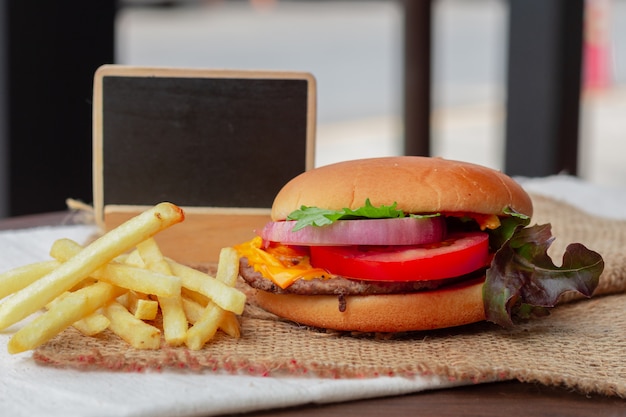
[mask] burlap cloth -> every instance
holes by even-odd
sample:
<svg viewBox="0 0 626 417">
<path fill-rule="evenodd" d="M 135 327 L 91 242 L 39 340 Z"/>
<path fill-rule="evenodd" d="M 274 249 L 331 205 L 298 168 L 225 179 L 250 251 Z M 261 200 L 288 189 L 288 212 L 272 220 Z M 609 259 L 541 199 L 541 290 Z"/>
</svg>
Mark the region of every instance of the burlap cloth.
<svg viewBox="0 0 626 417">
<path fill-rule="evenodd" d="M 87 369 L 133 370 L 174 368 L 198 371 L 236 372 L 263 375 L 306 375 L 335 378 L 374 377 L 381 375 L 411 376 L 417 374 L 437 374 L 451 379 L 472 382 L 514 379 L 551 385 L 561 385 L 585 393 L 598 393 L 626 398 L 626 293 L 626 258 L 624 248 L 626 244 L 626 222 L 596 218 L 567 205 L 545 197 L 533 196 L 535 207 L 534 223 L 552 223 L 556 240 L 551 249 L 557 265 L 565 245 L 574 241 L 582 243 L 604 255 L 606 266 L 595 296 L 589 300 L 576 300 L 572 298 L 552 311 L 550 316 L 507 330 L 488 323 L 483 323 L 452 329 L 391 335 L 359 335 L 322 331 L 306 328 L 282 321 L 250 304 L 241 319 L 242 338 L 234 339 L 220 334 L 201 351 L 165 347 L 155 351 L 141 351 L 132 349 L 109 331 L 97 337 L 85 337 L 70 328 L 36 351 L 34 357 L 39 363 Z"/>
</svg>

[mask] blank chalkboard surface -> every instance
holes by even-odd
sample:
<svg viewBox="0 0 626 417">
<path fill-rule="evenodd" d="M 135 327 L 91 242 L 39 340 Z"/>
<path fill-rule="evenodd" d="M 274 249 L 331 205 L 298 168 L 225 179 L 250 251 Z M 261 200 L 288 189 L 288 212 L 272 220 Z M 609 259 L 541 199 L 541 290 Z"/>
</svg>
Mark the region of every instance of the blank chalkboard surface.
<svg viewBox="0 0 626 417">
<path fill-rule="evenodd" d="M 96 72 L 94 82 L 94 207 L 98 223 L 106 223 L 107 212 L 124 211 L 126 207 L 150 206 L 162 201 L 169 201 L 187 208 L 225 209 L 231 213 L 259 213 L 270 208 L 275 195 L 288 180 L 314 165 L 314 148 L 316 91 L 314 77 L 308 73 L 288 72 L 211 70 L 136 67 L 105 65 Z"/>
</svg>

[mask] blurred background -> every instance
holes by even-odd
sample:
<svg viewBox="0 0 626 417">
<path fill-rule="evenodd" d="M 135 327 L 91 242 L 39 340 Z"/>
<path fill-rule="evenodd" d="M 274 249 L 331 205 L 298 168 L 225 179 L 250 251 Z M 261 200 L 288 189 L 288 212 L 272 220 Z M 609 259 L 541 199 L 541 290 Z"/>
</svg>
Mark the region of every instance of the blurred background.
<svg viewBox="0 0 626 417">
<path fill-rule="evenodd" d="M 403 7 L 399 2 L 370 0 L 352 1 L 261 0 L 243 1 L 125 0 L 118 2 L 114 16 L 112 62 L 131 65 L 244 69 L 304 70 L 316 76 L 318 92 L 316 166 L 341 160 L 403 153 L 403 23 Z M 431 154 L 504 169 L 504 147 L 507 89 L 507 53 L 510 4 L 505 0 L 437 0 L 432 3 L 432 73 Z M 578 176 L 599 186 L 622 187 L 626 177 L 626 0 L 586 0 L 585 5 L 584 59 L 581 89 Z M 21 144 L 31 156 L 30 162 L 13 160 L 9 141 L 11 121 L 18 117 L 14 101 L 0 103 L 0 174 L 0 217 L 63 209 L 66 196 L 91 202 L 90 149 L 64 148 L 63 121 L 37 116 L 53 106 L 64 106 L 63 87 L 55 93 L 58 102 L 46 102 L 43 108 L 36 107 L 37 93 L 24 94 L 19 112 L 29 114 L 29 124 L 47 123 L 56 132 L 47 138 L 35 131 L 36 141 Z M 21 54 L 40 54 L 46 57 L 34 63 L 30 79 L 39 77 L 51 65 L 64 66 L 62 58 L 38 50 L 25 52 Z M 16 8 L 26 8 L 29 2 L 6 1 L 0 15 L 5 24 Z M 86 94 L 78 99 L 79 118 L 89 117 L 90 95 Z M 52 8 L 37 11 L 33 24 L 56 12 Z M 54 179 L 53 171 L 65 169 L 70 180 Z M 0 66 L 0 78 L 7 80 L 11 65 Z M 93 40 L 84 40 L 85 51 L 98 47 Z M 5 43 L 2 57 L 15 57 Z M 91 138 L 89 130 L 84 139 L 89 147 Z M 79 82 L 89 83 L 92 72 Z M 56 151 L 63 156 L 51 162 Z M 64 186 L 46 181 L 66 181 Z M 0 93 L 11 90 L 5 83 Z M 23 34 L 25 42 L 37 43 Z"/>
</svg>

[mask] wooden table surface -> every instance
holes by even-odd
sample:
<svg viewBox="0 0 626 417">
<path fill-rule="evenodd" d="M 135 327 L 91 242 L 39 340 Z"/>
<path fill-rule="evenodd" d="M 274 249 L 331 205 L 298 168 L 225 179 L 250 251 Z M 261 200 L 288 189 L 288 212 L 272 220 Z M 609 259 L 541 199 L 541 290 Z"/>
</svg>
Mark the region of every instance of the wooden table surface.
<svg viewBox="0 0 626 417">
<path fill-rule="evenodd" d="M 412 415 L 445 416 L 481 416 L 485 417 L 518 416 L 586 416 L 626 416 L 626 400 L 613 397 L 606 397 L 598 395 L 584 395 L 559 387 L 549 387 L 536 384 L 509 381 L 430 391 L 400 396 L 379 398 L 324 405 L 309 405 L 279 410 L 264 411 L 245 414 L 247 416 L 339 416 L 343 417 L 358 416 L 383 416 L 387 417 Z M 65 212 L 32 215 L 5 219 L 0 219 L 0 230 L 15 229 L 47 225 L 60 225 L 72 218 Z"/>
</svg>

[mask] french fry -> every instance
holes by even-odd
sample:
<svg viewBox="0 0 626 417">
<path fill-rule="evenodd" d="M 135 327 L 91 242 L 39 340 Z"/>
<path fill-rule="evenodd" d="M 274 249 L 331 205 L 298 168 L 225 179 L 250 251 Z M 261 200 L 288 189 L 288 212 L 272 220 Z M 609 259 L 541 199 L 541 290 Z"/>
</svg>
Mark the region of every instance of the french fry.
<svg viewBox="0 0 626 417">
<path fill-rule="evenodd" d="M 167 275 L 141 268 L 125 264 L 121 264 L 113 261 L 92 272 L 91 276 L 96 279 L 103 280 L 115 285 L 135 291 L 162 296 L 175 296 L 180 293 L 181 285 L 181 280 L 171 274 Z M 50 255 L 57 260 L 62 261 L 66 261 L 77 255 L 83 247 L 70 239 L 58 239 L 53 244 L 50 251 Z"/>
<path fill-rule="evenodd" d="M 237 251 L 231 247 L 226 247 L 221 249 L 219 259 L 218 267 L 215 278 L 230 287 L 235 287 L 239 272 L 239 259 Z"/>
<path fill-rule="evenodd" d="M 163 331 L 166 342 L 171 346 L 178 346 L 186 342 L 188 327 L 188 322 L 184 312 L 182 301 L 182 297 L 178 296 L 179 297 L 158 297 L 158 302 L 161 309 L 163 320 Z"/>
<path fill-rule="evenodd" d="M 125 294 L 126 301 L 122 303 L 135 317 L 144 320 L 154 320 L 158 313 L 158 302 L 154 300 L 149 299 L 147 295 L 142 293 L 138 293 L 134 291 L 130 291 Z"/>
<path fill-rule="evenodd" d="M 15 293 L 0 304 L 0 331 L 21 320 L 40 309 L 52 300 L 121 254 L 162 230 L 183 220 L 184 216 L 182 209 L 170 203 L 161 203 L 138 215 L 105 234 L 87 246 L 74 256 L 41 278 Z"/>
<path fill-rule="evenodd" d="M 235 314 L 231 312 L 226 311 L 223 316 L 221 321 L 219 325 L 219 328 L 231 337 L 236 338 L 241 338 L 241 331 L 239 322 Z"/>
<path fill-rule="evenodd" d="M 202 314 L 192 327 L 190 327 L 187 333 L 186 346 L 192 350 L 198 350 L 202 348 L 206 342 L 214 336 L 225 313 L 225 311 L 213 303 L 209 303 L 202 313 Z"/>
<path fill-rule="evenodd" d="M 189 323 L 192 324 L 199 320 L 205 308 L 206 307 L 192 299 L 186 297 L 182 297 L 183 307 L 186 316 Z"/>
<path fill-rule="evenodd" d="M 103 314 L 110 320 L 109 329 L 136 349 L 159 349 L 161 341 L 160 336 L 161 333 L 159 329 L 135 317 L 122 305 L 115 300 L 103 308 Z"/>
<path fill-rule="evenodd" d="M 85 248 L 77 242 L 71 239 L 67 238 L 61 238 L 54 241 L 49 251 L 49 255 L 56 260 L 61 262 L 65 262 L 78 254 L 79 252 Z"/>
<path fill-rule="evenodd" d="M 190 324 L 195 324 L 200 319 L 208 302 L 202 303 L 187 297 L 183 297 L 183 308 Z M 225 311 L 221 321 L 218 326 L 220 330 L 224 331 L 228 335 L 235 338 L 239 338 L 241 335 L 240 326 L 235 314 L 229 311 Z M 196 293 L 198 295 L 206 300 L 206 297 Z"/>
<path fill-rule="evenodd" d="M 73 292 L 86 286 L 91 285 L 97 282 L 98 281 L 94 278 L 92 277 L 88 277 L 82 280 L 71 288 L 68 291 Z"/>
<path fill-rule="evenodd" d="M 187 298 L 199 304 L 204 308 L 210 301 L 211 303 L 211 299 L 204 295 L 190 289 L 184 286 L 181 289 L 181 294 L 183 298 Z"/>
<path fill-rule="evenodd" d="M 24 288 L 47 274 L 60 265 L 60 263 L 56 261 L 45 261 L 22 266 L 10 270 L 0 274 L 0 299 Z"/>
<path fill-rule="evenodd" d="M 217 280 L 224 283 L 230 287 L 234 287 L 236 283 L 239 273 L 239 258 L 235 249 L 231 247 L 221 249 L 220 254 L 218 268 L 216 275 Z M 232 311 L 225 311 L 218 327 L 231 337 L 240 338 L 240 331 L 239 322 Z M 244 296 L 244 305 L 245 303 L 245 294 Z"/>
<path fill-rule="evenodd" d="M 160 296 L 171 297 L 180 295 L 182 283 L 180 279 L 172 275 L 166 275 L 152 271 L 127 265 L 110 263 L 100 270 L 94 272 L 93 276 L 99 279 L 127 289 L 143 293 Z"/>
<path fill-rule="evenodd" d="M 187 266 L 183 265 L 169 259 L 168 261 L 173 273 L 181 279 L 183 287 L 201 294 L 207 297 L 224 309 L 238 314 L 242 313 L 245 306 L 246 296 L 242 292 L 207 274 Z"/>
<path fill-rule="evenodd" d="M 157 316 L 159 308 L 158 302 L 154 300 L 144 299 L 137 299 L 134 307 L 131 306 L 133 309 L 132 313 L 138 318 L 142 320 L 154 320 Z"/>
<path fill-rule="evenodd" d="M 105 330 L 108 326 L 109 320 L 100 313 L 94 311 L 71 325 L 83 334 L 88 336 L 92 336 Z M 94 284 L 95 281 L 92 282 L 88 279 L 80 282 L 86 284 L 74 290 L 63 293 L 45 306 L 48 311 L 57 304 L 78 290 Z M 117 298 L 123 297 L 125 295 L 122 295 Z"/>
<path fill-rule="evenodd" d="M 13 354 L 36 348 L 52 338 L 69 326 L 90 314 L 120 294 L 119 288 L 107 283 L 97 283 L 65 296 L 57 302 L 53 303 L 48 311 L 39 316 L 15 333 L 8 343 L 8 352 Z"/>
<path fill-rule="evenodd" d="M 138 251 L 136 249 L 131 252 L 128 255 L 124 261 L 124 263 L 133 266 L 141 268 L 145 268 L 146 266 Z"/>
<path fill-rule="evenodd" d="M 158 301 L 161 308 L 163 319 L 163 331 L 166 342 L 171 346 L 178 346 L 185 343 L 188 329 L 188 322 L 184 312 L 180 289 L 178 293 L 171 296 L 158 296 Z M 158 273 L 170 276 L 172 272 L 169 265 L 165 260 L 158 246 L 153 238 L 149 238 L 137 244 L 137 250 L 146 267 L 150 270 Z"/>
<path fill-rule="evenodd" d="M 202 348 L 206 342 L 213 337 L 224 318 L 226 311 L 212 301 L 208 303 L 199 319 L 188 330 L 186 343 L 187 347 L 193 350 L 198 350 Z M 234 286 L 238 275 L 238 257 L 236 251 L 232 248 L 223 248 L 220 252 L 216 279 L 230 287 Z"/>
<path fill-rule="evenodd" d="M 163 256 L 161 251 L 153 237 L 149 238 L 137 244 L 137 251 L 144 264 L 144 267 L 150 270 L 171 276 L 172 272 L 170 267 Z"/>
<path fill-rule="evenodd" d="M 95 312 L 72 324 L 72 326 L 86 336 L 93 336 L 102 332 L 107 329 L 110 323 L 110 320 L 102 314 L 98 312 Z"/>
</svg>

